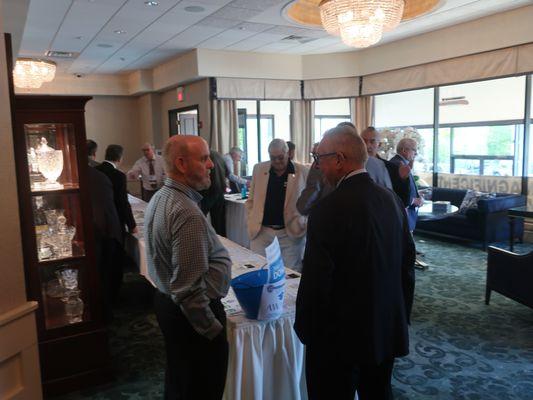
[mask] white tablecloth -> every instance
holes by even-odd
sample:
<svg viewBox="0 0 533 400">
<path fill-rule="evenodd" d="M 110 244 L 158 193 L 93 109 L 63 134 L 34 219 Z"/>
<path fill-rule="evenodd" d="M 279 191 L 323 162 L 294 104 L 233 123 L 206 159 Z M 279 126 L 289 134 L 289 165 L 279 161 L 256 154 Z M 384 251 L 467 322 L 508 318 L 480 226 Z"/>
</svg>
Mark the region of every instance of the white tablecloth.
<svg viewBox="0 0 533 400">
<path fill-rule="evenodd" d="M 298 273 L 287 269 L 287 280 L 283 314 L 279 319 L 272 321 L 247 320 L 231 288 L 224 302 L 227 315 L 227 330 L 229 346 L 229 355 L 228 372 L 224 396 L 226 400 L 288 400 L 308 399 L 305 384 L 304 357 L 304 347 L 297 337 L 293 329 L 296 296 L 300 279 Z M 252 252 L 225 238 L 220 237 L 223 244 L 228 250 L 232 259 L 232 277 L 253 270 L 244 264 L 249 264 L 259 268 L 267 262 L 263 257 Z M 143 236 L 142 237 L 145 202 L 131 196 L 129 200 L 140 231 L 136 236 L 139 244 L 139 272 L 150 281 L 148 276 Z"/>
<path fill-rule="evenodd" d="M 247 215 L 245 205 L 246 200 L 241 200 L 241 194 L 227 194 L 225 197 L 225 204 L 226 210 L 225 214 L 226 218 L 226 236 L 232 241 L 246 248 L 250 248 L 250 242 L 247 230 Z"/>
</svg>

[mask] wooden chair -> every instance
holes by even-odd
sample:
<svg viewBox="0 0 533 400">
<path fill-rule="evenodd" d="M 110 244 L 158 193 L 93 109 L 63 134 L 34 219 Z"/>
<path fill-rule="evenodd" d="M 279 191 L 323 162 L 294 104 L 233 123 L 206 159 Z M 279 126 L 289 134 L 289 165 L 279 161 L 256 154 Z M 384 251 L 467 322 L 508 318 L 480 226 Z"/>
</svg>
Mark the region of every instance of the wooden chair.
<svg viewBox="0 0 533 400">
<path fill-rule="evenodd" d="M 521 255 L 491 246 L 488 249 L 487 268 L 486 291 L 485 302 L 488 306 L 490 299 L 492 289 L 493 290 L 526 306 L 533 308 L 533 251 L 525 255 Z"/>
</svg>

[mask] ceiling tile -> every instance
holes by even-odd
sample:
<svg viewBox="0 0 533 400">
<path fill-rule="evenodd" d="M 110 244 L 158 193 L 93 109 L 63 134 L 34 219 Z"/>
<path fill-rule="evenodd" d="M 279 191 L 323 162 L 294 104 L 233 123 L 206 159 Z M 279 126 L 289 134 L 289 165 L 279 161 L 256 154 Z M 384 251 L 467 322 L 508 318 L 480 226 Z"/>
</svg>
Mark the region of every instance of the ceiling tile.
<svg viewBox="0 0 533 400">
<path fill-rule="evenodd" d="M 221 18 L 219 18 L 210 16 L 200 21 L 197 25 L 200 26 L 219 28 L 228 29 L 234 27 L 240 23 L 238 21 Z"/>
<path fill-rule="evenodd" d="M 60 24 L 64 17 L 67 13 L 71 5 L 71 0 L 59 0 L 51 3 L 45 0 L 33 0 L 30 4 L 26 21 L 26 25 L 21 44 L 20 55 L 37 53 L 42 56 L 49 48 Z"/>
<path fill-rule="evenodd" d="M 272 7 L 283 3 L 284 4 L 288 1 L 284 0 L 235 0 L 230 3 L 230 6 L 238 8 L 248 9 L 262 11 L 266 10 Z"/>
<path fill-rule="evenodd" d="M 52 46 L 53 50 L 82 52 L 85 47 L 125 3 L 125 0 L 112 0 L 108 1 L 97 1 L 93 2 L 83 1 L 74 1 L 60 28 Z M 75 39 L 80 36 L 83 39 Z"/>
<path fill-rule="evenodd" d="M 261 13 L 261 11 L 252 9 L 238 8 L 229 6 L 225 6 L 216 12 L 212 14 L 213 17 L 229 19 L 241 21 L 246 21 Z"/>
</svg>

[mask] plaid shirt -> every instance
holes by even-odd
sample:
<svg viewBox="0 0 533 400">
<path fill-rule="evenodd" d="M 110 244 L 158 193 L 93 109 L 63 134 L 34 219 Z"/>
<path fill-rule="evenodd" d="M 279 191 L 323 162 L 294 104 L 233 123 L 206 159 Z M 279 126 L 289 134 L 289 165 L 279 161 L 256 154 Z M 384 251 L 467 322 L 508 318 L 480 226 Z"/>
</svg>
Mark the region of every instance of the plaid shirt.
<svg viewBox="0 0 533 400">
<path fill-rule="evenodd" d="M 162 188 L 153 196 L 145 212 L 145 237 L 148 272 L 159 291 L 170 296 L 175 303 L 179 305 L 194 329 L 202 335 L 212 339 L 220 333 L 222 326 L 209 307 L 210 300 L 225 297 L 228 291 L 231 275 L 231 262 L 228 253 L 219 240 L 213 228 L 208 222 L 198 206 L 202 196 L 191 188 L 167 177 Z"/>
</svg>

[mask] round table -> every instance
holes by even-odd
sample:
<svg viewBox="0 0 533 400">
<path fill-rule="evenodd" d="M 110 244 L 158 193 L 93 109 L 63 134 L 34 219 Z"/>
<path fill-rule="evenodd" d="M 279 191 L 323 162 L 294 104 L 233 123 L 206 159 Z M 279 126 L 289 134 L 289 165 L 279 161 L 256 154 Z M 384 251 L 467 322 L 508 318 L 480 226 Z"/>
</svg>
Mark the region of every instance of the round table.
<svg viewBox="0 0 533 400">
<path fill-rule="evenodd" d="M 418 209 L 418 217 L 417 219 L 422 221 L 429 220 L 435 220 L 444 218 L 448 216 L 457 212 L 459 207 L 452 205 L 450 207 L 450 211 L 433 211 L 433 201 L 424 200 L 424 204 Z"/>
</svg>

